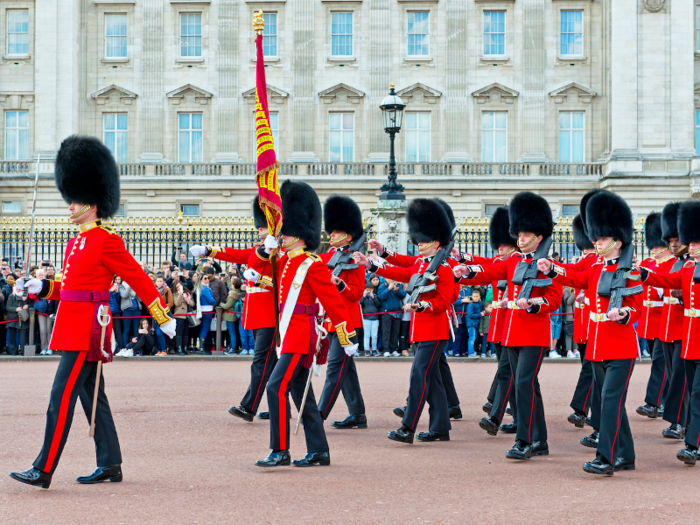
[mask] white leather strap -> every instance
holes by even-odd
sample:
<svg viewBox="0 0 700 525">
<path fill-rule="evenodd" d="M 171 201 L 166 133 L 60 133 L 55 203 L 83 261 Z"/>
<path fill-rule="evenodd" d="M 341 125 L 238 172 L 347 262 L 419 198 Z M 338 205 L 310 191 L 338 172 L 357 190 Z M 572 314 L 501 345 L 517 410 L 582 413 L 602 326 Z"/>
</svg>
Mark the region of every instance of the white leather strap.
<svg viewBox="0 0 700 525">
<path fill-rule="evenodd" d="M 309 268 L 315 260 L 311 257 L 307 257 L 298 268 L 292 283 L 291 288 L 287 296 L 281 318 L 279 327 L 280 333 L 280 347 L 277 348 L 278 358 L 281 353 L 281 348 L 288 328 L 303 284 Z"/>
</svg>

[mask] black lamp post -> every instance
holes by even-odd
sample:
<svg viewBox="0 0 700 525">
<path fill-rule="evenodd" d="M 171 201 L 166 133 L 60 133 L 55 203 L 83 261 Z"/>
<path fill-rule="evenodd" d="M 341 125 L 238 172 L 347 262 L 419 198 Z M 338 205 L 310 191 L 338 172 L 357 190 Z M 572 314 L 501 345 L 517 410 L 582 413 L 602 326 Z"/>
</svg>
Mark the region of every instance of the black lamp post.
<svg viewBox="0 0 700 525">
<path fill-rule="evenodd" d="M 390 147 L 389 170 L 388 182 L 381 186 L 382 193 L 379 200 L 405 200 L 405 196 L 403 193 L 404 186 L 396 182 L 397 176 L 394 143 L 396 134 L 400 132 L 405 105 L 399 96 L 395 92 L 393 82 L 390 86 L 390 93 L 383 101 L 379 108 L 382 110 L 385 132 L 390 135 Z"/>
</svg>

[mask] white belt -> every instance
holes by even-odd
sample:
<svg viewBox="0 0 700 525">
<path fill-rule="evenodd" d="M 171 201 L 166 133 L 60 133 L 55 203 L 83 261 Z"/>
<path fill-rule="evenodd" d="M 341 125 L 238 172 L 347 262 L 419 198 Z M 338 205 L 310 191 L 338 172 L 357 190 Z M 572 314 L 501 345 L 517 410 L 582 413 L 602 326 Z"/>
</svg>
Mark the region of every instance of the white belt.
<svg viewBox="0 0 700 525">
<path fill-rule="evenodd" d="M 676 305 L 680 304 L 680 303 L 679 299 L 675 297 L 666 296 L 662 299 L 664 304 L 672 305 Z"/>
<path fill-rule="evenodd" d="M 646 300 L 642 302 L 642 303 L 644 307 L 653 308 L 658 308 L 663 306 L 664 302 L 662 301 L 656 301 Z"/>
<path fill-rule="evenodd" d="M 506 309 L 516 310 L 520 310 L 520 308 L 521 307 L 517 306 L 517 301 L 509 301 L 508 300 Z"/>
<path fill-rule="evenodd" d="M 590 301 L 588 297 L 586 296 L 584 299 L 584 301 L 586 305 L 590 305 Z"/>
<path fill-rule="evenodd" d="M 696 310 L 695 308 L 690 308 L 692 309 L 685 309 L 684 312 L 685 317 L 694 318 L 700 317 L 700 310 Z"/>
<path fill-rule="evenodd" d="M 266 287 L 265 288 L 252 286 L 246 288 L 246 294 L 258 293 L 262 293 L 266 292 L 268 293 L 272 291 Z"/>
<path fill-rule="evenodd" d="M 594 322 L 603 322 L 610 321 L 606 313 L 601 313 L 599 314 L 592 312 L 590 314 L 590 320 Z"/>
</svg>

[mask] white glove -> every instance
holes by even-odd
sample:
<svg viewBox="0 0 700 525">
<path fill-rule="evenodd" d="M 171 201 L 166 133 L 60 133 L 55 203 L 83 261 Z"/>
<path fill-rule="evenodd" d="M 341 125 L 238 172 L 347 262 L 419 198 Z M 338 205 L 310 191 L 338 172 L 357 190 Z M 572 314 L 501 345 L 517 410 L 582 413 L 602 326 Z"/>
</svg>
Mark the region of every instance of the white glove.
<svg viewBox="0 0 700 525">
<path fill-rule="evenodd" d="M 23 277 L 16 281 L 15 286 L 19 289 L 26 291 L 32 294 L 36 294 L 40 293 L 43 287 L 43 283 L 40 279 L 32 278 L 27 279 Z"/>
<path fill-rule="evenodd" d="M 253 269 L 249 268 L 243 273 L 244 278 L 248 281 L 257 282 L 260 277 L 261 274 Z"/>
<path fill-rule="evenodd" d="M 166 335 L 171 338 L 174 338 L 176 334 L 176 323 L 175 319 L 172 319 L 165 324 L 161 326 L 160 327 L 161 331 Z"/>
<path fill-rule="evenodd" d="M 196 258 L 204 257 L 205 256 L 207 252 L 207 248 L 204 246 L 199 245 L 195 245 L 191 247 L 189 251 L 192 256 Z"/>
<path fill-rule="evenodd" d="M 265 240 L 264 243 L 264 248 L 266 253 L 270 255 L 271 251 L 276 249 L 280 246 L 279 245 L 276 238 L 272 235 L 268 235 Z"/>
<path fill-rule="evenodd" d="M 348 346 L 344 346 L 343 348 L 346 354 L 351 357 L 355 355 L 357 353 L 359 346 L 358 344 L 353 344 Z"/>
</svg>

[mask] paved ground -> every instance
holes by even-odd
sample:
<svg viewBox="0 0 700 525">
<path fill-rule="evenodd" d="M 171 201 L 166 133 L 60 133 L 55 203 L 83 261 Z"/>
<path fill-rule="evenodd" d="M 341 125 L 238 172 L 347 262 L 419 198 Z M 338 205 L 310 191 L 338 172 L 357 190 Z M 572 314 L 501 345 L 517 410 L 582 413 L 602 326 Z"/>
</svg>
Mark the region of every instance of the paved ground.
<svg viewBox="0 0 700 525">
<path fill-rule="evenodd" d="M 75 476 L 93 471 L 94 451 L 81 407 L 77 408 L 74 426 L 49 492 L 16 483 L 6 475 L 12 470 L 28 468 L 39 451 L 44 427 L 44 416 L 56 362 L 0 362 L 0 523 L 208 524 L 235 523 L 508 523 L 575 524 L 581 523 L 688 524 L 696 521 L 700 468 L 686 468 L 674 458 L 680 443 L 661 438 L 662 421 L 643 419 L 632 411 L 642 400 L 650 366 L 640 364 L 633 375 L 628 405 L 637 449 L 637 470 L 599 479 L 583 472 L 580 465 L 594 454 L 577 443 L 586 432 L 567 424 L 568 404 L 579 368 L 576 364 L 545 364 L 540 376 L 549 426 L 551 456 L 513 464 L 503 456 L 513 441 L 511 436 L 488 437 L 476 424 L 496 363 L 454 363 L 453 371 L 465 418 L 453 423 L 452 442 L 406 446 L 386 440 L 386 433 L 400 424 L 390 410 L 405 399 L 410 363 L 360 362 L 358 367 L 366 399 L 370 429 L 359 431 L 328 430 L 333 465 L 325 468 L 264 471 L 253 466 L 255 460 L 267 456 L 269 431 L 266 422 L 244 423 L 225 412 L 229 405 L 238 402 L 248 381 L 249 361 L 116 362 L 106 367 L 106 382 L 123 449 L 125 482 L 82 487 L 73 481 Z M 301 433 L 291 441 L 293 457 L 301 457 L 305 452 Z M 332 415 L 345 416 L 345 406 L 341 399 Z M 314 387 L 318 393 L 322 379 L 314 378 Z M 419 427 L 427 428 L 427 412 Z"/>
</svg>

